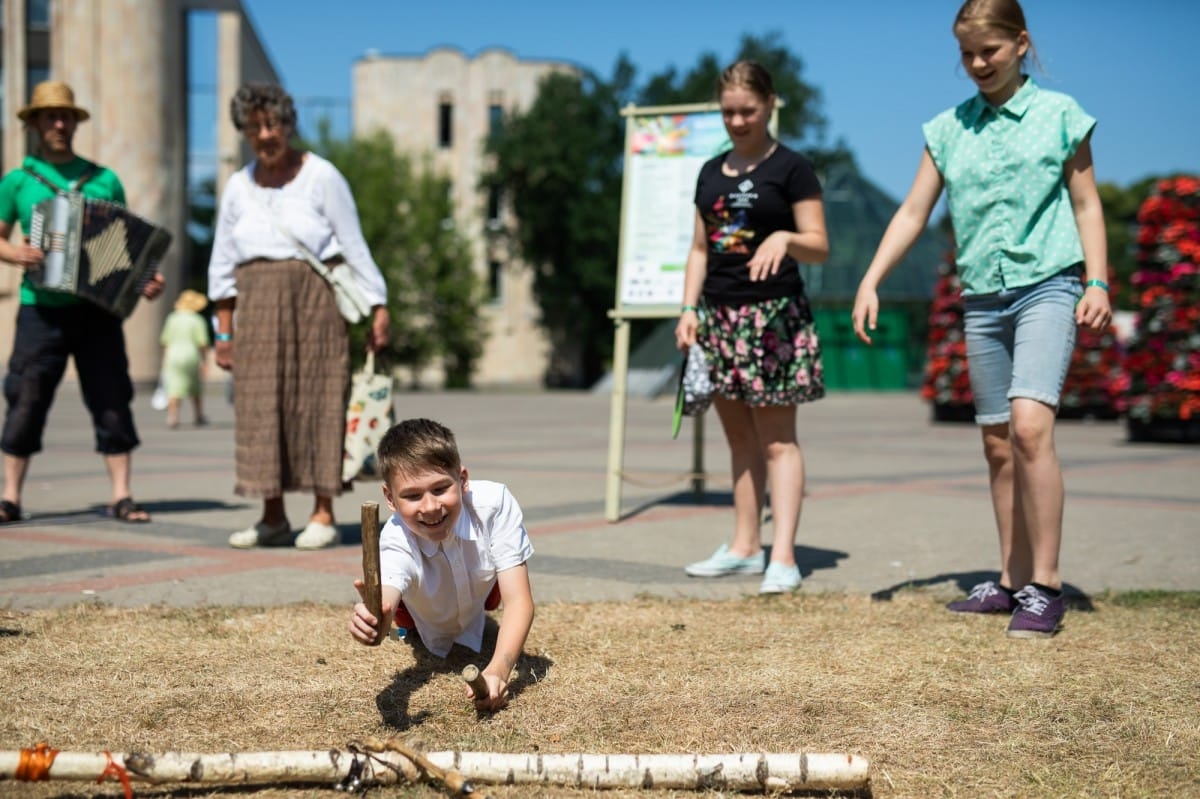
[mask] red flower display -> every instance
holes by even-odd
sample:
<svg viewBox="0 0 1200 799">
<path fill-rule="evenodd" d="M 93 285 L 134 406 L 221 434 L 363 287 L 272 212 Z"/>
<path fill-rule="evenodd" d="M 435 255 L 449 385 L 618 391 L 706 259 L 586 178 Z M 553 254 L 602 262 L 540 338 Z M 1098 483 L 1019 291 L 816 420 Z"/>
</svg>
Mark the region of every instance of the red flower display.
<svg viewBox="0 0 1200 799">
<path fill-rule="evenodd" d="M 969 380 L 963 322 L 963 305 L 961 299 L 961 286 L 951 253 L 939 268 L 939 278 L 936 284 L 930 310 L 930 320 L 927 344 L 927 357 L 921 396 L 932 403 L 935 420 L 971 420 L 974 414 L 973 395 Z"/>
<path fill-rule="evenodd" d="M 1101 419 L 1117 419 L 1122 409 L 1126 383 L 1123 367 L 1123 352 L 1118 340 L 1115 326 L 1111 325 L 1104 331 L 1096 331 L 1084 326 L 1078 329 L 1076 347 L 1072 356 L 1072 361 L 1061 392 L 1059 418 L 1081 418 L 1090 416 Z M 1110 267 L 1107 276 L 1110 298 L 1118 294 L 1119 288 L 1114 271 Z"/>
<path fill-rule="evenodd" d="M 1200 177 L 1182 176 L 1158 182 L 1155 193 L 1144 201 L 1138 212 L 1138 271 L 1131 280 L 1139 289 L 1139 308 L 1133 335 L 1124 364 L 1127 379 L 1123 404 L 1128 418 L 1130 439 L 1139 440 L 1173 440 L 1200 441 L 1200 255 Z"/>
</svg>

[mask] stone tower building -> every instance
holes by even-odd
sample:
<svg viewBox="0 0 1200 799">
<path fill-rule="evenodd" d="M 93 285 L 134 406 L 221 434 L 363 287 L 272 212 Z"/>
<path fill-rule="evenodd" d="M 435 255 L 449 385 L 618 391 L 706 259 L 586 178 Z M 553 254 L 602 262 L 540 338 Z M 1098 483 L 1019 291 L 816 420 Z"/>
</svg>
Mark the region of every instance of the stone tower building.
<svg viewBox="0 0 1200 799">
<path fill-rule="evenodd" d="M 477 384 L 531 384 L 542 380 L 548 357 L 548 342 L 538 323 L 539 309 L 532 295 L 532 275 L 495 233 L 509 220 L 503 190 L 482 189 L 479 182 L 489 167 L 483 144 L 507 111 L 527 109 L 536 98 L 539 80 L 551 72 L 576 70 L 563 62 L 521 60 L 504 49 L 487 49 L 471 58 L 454 48 L 437 48 L 422 56 L 383 56 L 372 53 L 355 63 L 353 75 L 354 133 L 363 137 L 381 129 L 391 135 L 399 150 L 414 156 L 418 163 L 428 154 L 434 168 L 451 178 L 454 206 L 460 210 L 456 225 L 470 243 L 474 269 L 486 288 L 489 300 L 483 309 L 489 335 L 474 379 Z"/>
</svg>

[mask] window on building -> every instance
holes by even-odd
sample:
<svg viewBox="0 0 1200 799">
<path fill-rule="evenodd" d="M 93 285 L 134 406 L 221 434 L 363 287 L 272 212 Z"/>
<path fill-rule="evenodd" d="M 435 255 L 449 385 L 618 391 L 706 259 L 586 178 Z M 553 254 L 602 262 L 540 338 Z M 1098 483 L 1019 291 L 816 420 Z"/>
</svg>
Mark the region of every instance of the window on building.
<svg viewBox="0 0 1200 799">
<path fill-rule="evenodd" d="M 499 226 L 501 219 L 501 212 L 502 192 L 501 187 L 497 184 L 490 184 L 488 192 L 486 218 L 489 228 L 494 228 Z"/>
<path fill-rule="evenodd" d="M 27 0 L 26 6 L 27 26 L 31 28 L 48 29 L 50 26 L 50 0 Z"/>
<path fill-rule="evenodd" d="M 504 99 L 503 92 L 498 90 L 492 90 L 488 92 L 488 136 L 493 137 L 500 133 L 503 123 Z"/>
<path fill-rule="evenodd" d="M 27 68 L 26 73 L 27 77 L 26 94 L 26 103 L 31 100 L 34 87 L 39 83 L 50 79 L 50 66 L 35 65 L 31 64 Z M 32 127 L 25 127 L 25 144 L 27 153 L 32 153 L 37 151 L 41 144 L 37 131 Z"/>
<path fill-rule="evenodd" d="M 488 264 L 488 276 L 487 280 L 488 300 L 493 303 L 498 303 L 502 295 L 503 267 L 502 263 L 497 260 L 490 260 Z"/>
<path fill-rule="evenodd" d="M 453 106 L 452 99 L 447 95 L 443 94 L 439 99 L 438 120 L 438 145 L 442 148 L 449 148 L 453 146 Z"/>
<path fill-rule="evenodd" d="M 50 66 L 30 65 L 27 70 L 27 86 L 26 88 L 27 100 L 31 100 L 34 87 L 39 83 L 46 81 L 50 79 Z"/>
</svg>

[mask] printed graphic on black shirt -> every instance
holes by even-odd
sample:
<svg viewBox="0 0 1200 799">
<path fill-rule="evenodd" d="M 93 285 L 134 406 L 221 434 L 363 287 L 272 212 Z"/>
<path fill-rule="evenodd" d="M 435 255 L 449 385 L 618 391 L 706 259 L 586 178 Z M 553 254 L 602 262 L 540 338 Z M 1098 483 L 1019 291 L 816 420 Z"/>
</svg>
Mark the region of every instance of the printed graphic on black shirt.
<svg viewBox="0 0 1200 799">
<path fill-rule="evenodd" d="M 717 198 L 711 213 L 703 215 L 712 252 L 726 254 L 747 254 L 751 252 L 749 244 L 756 234 L 748 227 L 747 214 L 744 206 L 736 212 L 726 205 L 725 194 Z"/>
</svg>

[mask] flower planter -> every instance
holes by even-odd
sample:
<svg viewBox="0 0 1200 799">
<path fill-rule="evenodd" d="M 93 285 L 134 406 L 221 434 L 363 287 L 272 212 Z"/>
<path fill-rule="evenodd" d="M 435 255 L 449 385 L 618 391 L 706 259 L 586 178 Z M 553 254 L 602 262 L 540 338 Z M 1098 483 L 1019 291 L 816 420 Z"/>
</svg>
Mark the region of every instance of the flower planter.
<svg viewBox="0 0 1200 799">
<path fill-rule="evenodd" d="M 964 423 L 974 423 L 975 411 L 973 404 L 965 404 L 933 403 L 932 408 L 932 421 L 937 422 Z"/>
<path fill-rule="evenodd" d="M 1167 418 L 1145 421 L 1129 418 L 1127 422 L 1127 437 L 1130 442 L 1178 443 L 1191 444 L 1200 443 L 1200 419 L 1175 419 Z"/>
<path fill-rule="evenodd" d="M 1124 361 L 1128 383 L 1124 400 L 1130 441 L 1200 442 L 1197 428 L 1200 418 L 1200 336 L 1196 332 L 1200 324 L 1200 179 L 1187 175 L 1159 181 L 1154 193 L 1143 202 L 1138 213 L 1138 270 L 1131 279 L 1138 292 L 1139 312 Z"/>
</svg>

